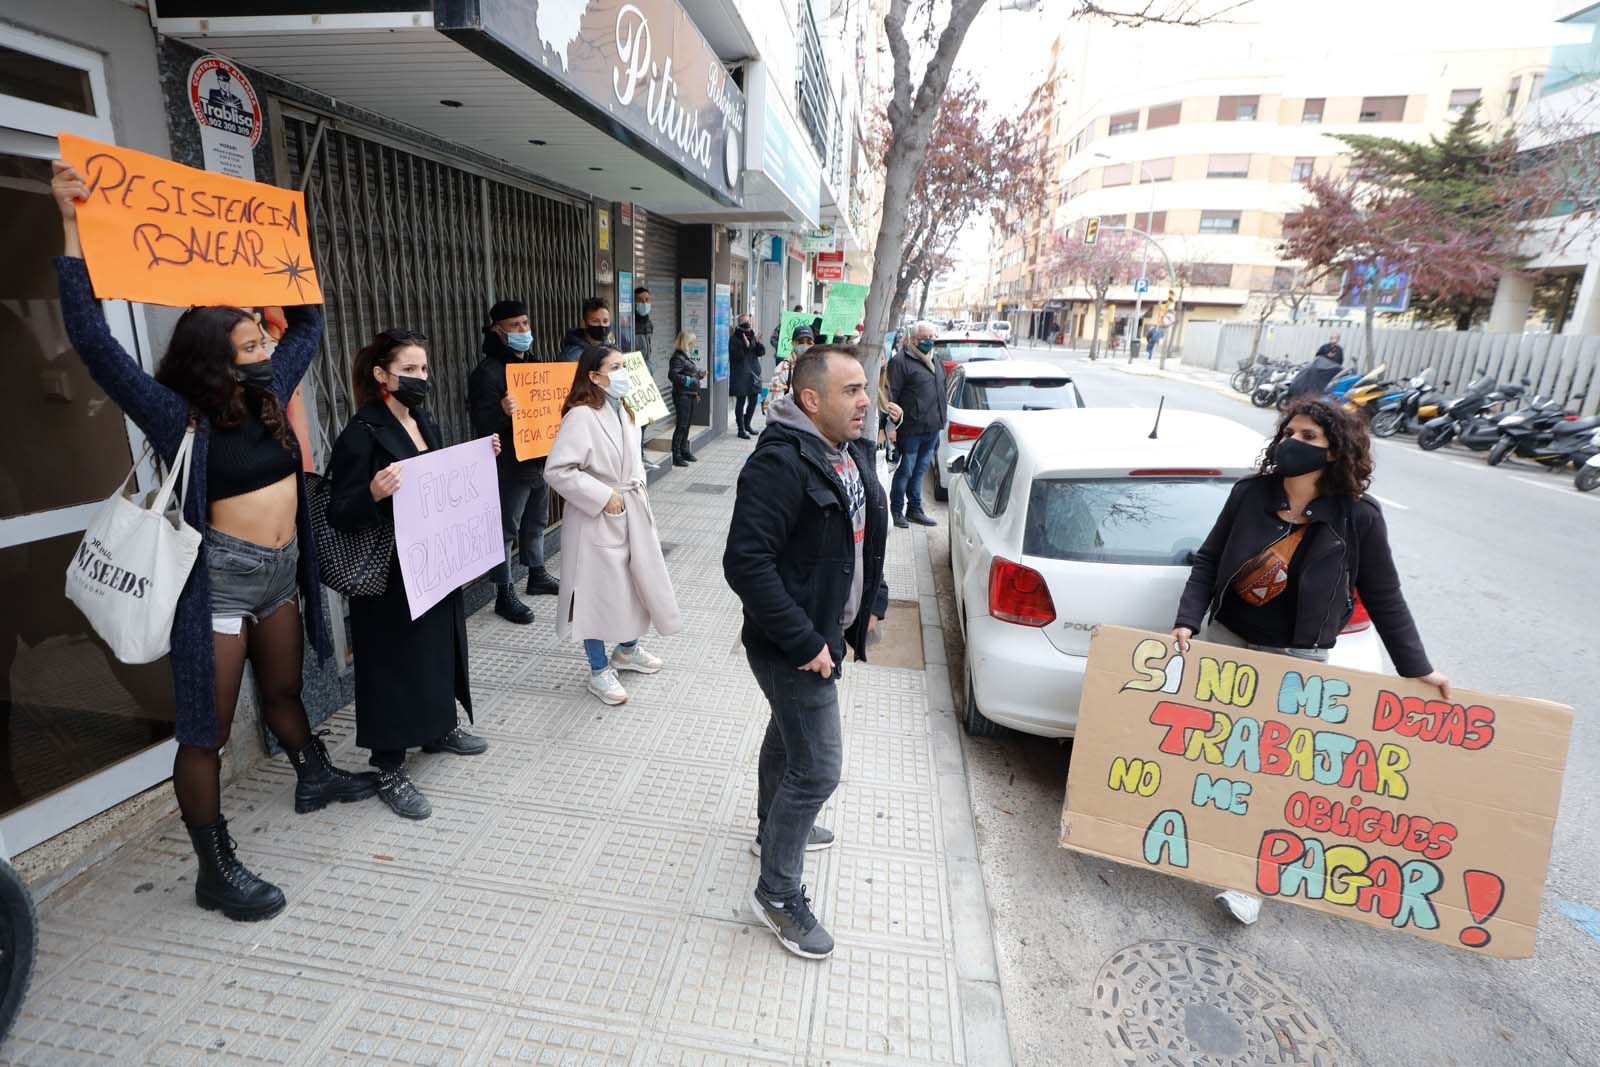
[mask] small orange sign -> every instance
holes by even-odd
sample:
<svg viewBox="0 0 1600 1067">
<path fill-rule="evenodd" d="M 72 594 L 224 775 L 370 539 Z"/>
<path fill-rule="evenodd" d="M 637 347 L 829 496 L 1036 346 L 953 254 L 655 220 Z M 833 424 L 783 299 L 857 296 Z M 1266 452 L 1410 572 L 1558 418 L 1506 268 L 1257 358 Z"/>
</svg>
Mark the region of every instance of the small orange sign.
<svg viewBox="0 0 1600 1067">
<path fill-rule="evenodd" d="M 97 296 L 175 306 L 208 305 L 256 306 L 322 303 L 323 297 L 312 261 L 303 193 L 192 168 L 141 152 L 60 133 L 61 157 L 79 171 L 91 192 L 78 211 L 80 239 Z"/>
<path fill-rule="evenodd" d="M 516 409 L 513 415 L 513 433 L 516 458 L 521 461 L 548 456 L 560 425 L 562 407 L 572 387 L 577 368 L 577 362 L 507 364 L 507 393 L 515 399 Z"/>
</svg>

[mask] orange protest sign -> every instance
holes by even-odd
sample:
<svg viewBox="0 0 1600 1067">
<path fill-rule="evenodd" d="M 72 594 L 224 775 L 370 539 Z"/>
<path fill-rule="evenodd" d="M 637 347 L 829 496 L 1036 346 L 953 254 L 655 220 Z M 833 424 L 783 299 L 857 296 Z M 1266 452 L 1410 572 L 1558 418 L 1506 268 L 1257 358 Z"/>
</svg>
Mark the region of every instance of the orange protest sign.
<svg viewBox="0 0 1600 1067">
<path fill-rule="evenodd" d="M 507 364 L 507 394 L 514 398 L 516 407 L 513 417 L 513 433 L 516 459 L 525 460 L 547 456 L 560 425 L 562 407 L 571 389 L 577 369 L 577 362 Z"/>
<path fill-rule="evenodd" d="M 81 174 L 90 190 L 88 200 L 78 206 L 79 233 L 96 295 L 172 306 L 213 305 L 253 306 L 322 303 L 322 293 L 312 263 L 304 198 L 300 192 L 200 170 L 137 151 L 60 133 L 61 156 Z"/>
</svg>

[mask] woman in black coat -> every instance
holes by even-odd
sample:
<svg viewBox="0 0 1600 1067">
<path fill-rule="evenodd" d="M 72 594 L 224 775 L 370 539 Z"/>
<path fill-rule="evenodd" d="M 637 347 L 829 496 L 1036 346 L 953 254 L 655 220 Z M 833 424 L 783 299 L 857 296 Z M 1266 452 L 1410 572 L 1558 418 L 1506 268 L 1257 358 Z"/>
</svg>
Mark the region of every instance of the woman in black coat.
<svg viewBox="0 0 1600 1067">
<path fill-rule="evenodd" d="M 351 596 L 358 745 L 371 750 L 370 763 L 379 769 L 378 794 L 400 817 L 427 819 L 432 807 L 410 780 L 403 765 L 407 748 L 475 755 L 486 751 L 488 743 L 457 725 L 457 700 L 472 718 L 463 596 L 458 588 L 413 621 L 396 556 L 392 556 L 386 590 L 377 596 Z M 331 495 L 328 518 L 334 528 L 351 532 L 394 521 L 392 497 L 401 485 L 400 462 L 444 446 L 439 426 L 422 407 L 428 392 L 427 337 L 403 330 L 384 331 L 356 356 L 353 386 L 361 406 L 335 444 L 330 467 Z"/>
<path fill-rule="evenodd" d="M 690 331 L 680 331 L 675 340 L 675 348 L 670 360 L 668 375 L 675 415 L 675 424 L 672 442 L 673 466 L 685 466 L 698 460 L 690 450 L 688 442 L 692 418 L 701 390 L 701 382 L 706 372 L 697 365 L 689 353 L 698 343 L 699 338 Z"/>
<path fill-rule="evenodd" d="M 749 314 L 743 314 L 729 342 L 730 394 L 735 400 L 736 425 L 740 439 L 747 439 L 755 435 L 751 422 L 763 382 L 759 359 L 765 354 L 766 346 L 756 337 Z"/>
</svg>

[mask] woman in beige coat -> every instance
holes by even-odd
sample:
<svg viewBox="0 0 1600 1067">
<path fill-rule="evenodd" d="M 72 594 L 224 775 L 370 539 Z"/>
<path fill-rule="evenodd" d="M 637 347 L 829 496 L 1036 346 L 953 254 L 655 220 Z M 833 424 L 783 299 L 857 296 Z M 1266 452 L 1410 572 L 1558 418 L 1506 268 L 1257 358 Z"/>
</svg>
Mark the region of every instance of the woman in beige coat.
<svg viewBox="0 0 1600 1067">
<path fill-rule="evenodd" d="M 624 398 L 632 388 L 621 352 L 607 346 L 588 347 L 580 357 L 573 387 L 565 403 L 561 425 L 545 465 L 545 482 L 566 501 L 561 534 L 561 585 L 557 618 L 558 636 L 583 640 L 591 672 L 589 689 L 605 704 L 625 704 L 629 696 L 617 678 L 619 669 L 655 674 L 663 661 L 640 647 L 637 640 L 653 626 L 662 636 L 678 632 L 682 623 L 647 496 L 641 453 L 641 430 Z M 608 658 L 604 647 L 607 641 L 619 642 Z"/>
</svg>

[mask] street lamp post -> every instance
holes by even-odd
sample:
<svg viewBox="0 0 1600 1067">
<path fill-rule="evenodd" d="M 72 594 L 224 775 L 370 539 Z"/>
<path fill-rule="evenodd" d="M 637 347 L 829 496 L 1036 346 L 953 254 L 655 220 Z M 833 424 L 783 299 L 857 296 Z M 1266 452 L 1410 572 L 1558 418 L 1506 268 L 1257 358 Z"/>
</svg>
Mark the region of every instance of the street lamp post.
<svg viewBox="0 0 1600 1067">
<path fill-rule="evenodd" d="M 1139 277 L 1135 286 L 1135 306 L 1131 322 L 1132 328 L 1129 349 L 1130 353 L 1129 360 L 1130 365 L 1137 358 L 1140 345 L 1140 324 L 1144 292 L 1138 288 L 1141 281 L 1147 288 L 1148 245 L 1143 245 L 1141 251 L 1141 261 Z M 1147 225 L 1153 226 L 1153 219 L 1155 204 L 1155 183 L 1149 176 L 1144 161 L 1135 161 L 1140 178 L 1150 185 L 1150 204 L 1147 214 Z M 1149 234 L 1142 230 L 1133 229 L 1144 237 L 1151 244 L 1155 244 L 1159 252 L 1160 247 Z M 1109 155 L 1097 151 L 1092 157 L 1114 162 Z M 1174 280 L 1168 260 L 1168 284 Z M 1122 229 L 1117 226 L 1108 229 Z"/>
</svg>

